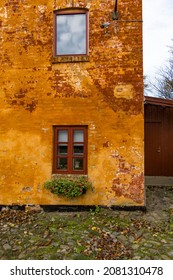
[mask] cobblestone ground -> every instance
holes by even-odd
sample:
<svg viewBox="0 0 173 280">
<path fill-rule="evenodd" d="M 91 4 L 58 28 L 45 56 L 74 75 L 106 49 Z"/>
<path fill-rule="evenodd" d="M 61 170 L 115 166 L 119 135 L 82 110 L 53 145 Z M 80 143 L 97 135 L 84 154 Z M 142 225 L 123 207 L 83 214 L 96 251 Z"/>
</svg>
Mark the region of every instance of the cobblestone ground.
<svg viewBox="0 0 173 280">
<path fill-rule="evenodd" d="M 173 187 L 148 187 L 146 191 L 146 202 L 147 212 L 137 211 L 120 211 L 108 209 L 104 209 L 97 207 L 85 212 L 46 212 L 34 213 L 30 211 L 10 210 L 5 208 L 0 213 L 0 259 L 50 259 L 116 259 L 120 260 L 127 259 L 150 259 L 173 260 Z"/>
</svg>

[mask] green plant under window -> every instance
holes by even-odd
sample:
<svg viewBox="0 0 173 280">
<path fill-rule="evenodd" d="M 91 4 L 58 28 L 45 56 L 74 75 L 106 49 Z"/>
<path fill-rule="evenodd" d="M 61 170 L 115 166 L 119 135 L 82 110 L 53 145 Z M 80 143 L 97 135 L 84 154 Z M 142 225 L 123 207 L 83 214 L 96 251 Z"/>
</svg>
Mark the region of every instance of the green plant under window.
<svg viewBox="0 0 173 280">
<path fill-rule="evenodd" d="M 85 193 L 86 193 L 87 190 L 92 187 L 92 183 L 88 181 L 88 180 L 86 177 L 82 176 L 75 178 L 62 177 L 54 179 L 51 180 L 44 183 L 44 187 L 50 191 L 54 194 L 63 196 L 71 198 L 74 197 L 78 197 Z"/>
</svg>

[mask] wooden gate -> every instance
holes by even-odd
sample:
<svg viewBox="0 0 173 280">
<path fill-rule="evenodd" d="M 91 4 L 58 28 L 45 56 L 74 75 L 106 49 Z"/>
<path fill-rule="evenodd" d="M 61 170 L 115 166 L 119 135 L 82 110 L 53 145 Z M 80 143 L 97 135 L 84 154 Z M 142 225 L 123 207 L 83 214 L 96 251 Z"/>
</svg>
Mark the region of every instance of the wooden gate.
<svg viewBox="0 0 173 280">
<path fill-rule="evenodd" d="M 166 100 L 150 97 L 146 97 L 145 102 L 145 176 L 173 176 L 173 101 Z"/>
</svg>

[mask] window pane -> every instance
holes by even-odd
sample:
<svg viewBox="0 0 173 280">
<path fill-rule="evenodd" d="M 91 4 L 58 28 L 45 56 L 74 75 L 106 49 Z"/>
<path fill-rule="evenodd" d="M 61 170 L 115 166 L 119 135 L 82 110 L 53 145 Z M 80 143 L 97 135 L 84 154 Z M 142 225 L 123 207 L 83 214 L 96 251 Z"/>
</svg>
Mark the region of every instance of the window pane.
<svg viewBox="0 0 173 280">
<path fill-rule="evenodd" d="M 82 130 L 74 130 L 74 135 L 73 137 L 74 139 L 73 138 L 74 142 L 84 142 L 84 131 Z"/>
<path fill-rule="evenodd" d="M 68 146 L 65 144 L 60 144 L 62 145 L 58 145 L 58 155 L 67 155 L 68 150 Z"/>
<path fill-rule="evenodd" d="M 58 166 L 58 169 L 61 170 L 67 170 L 68 159 L 66 158 L 58 158 L 58 164 L 57 162 Z"/>
<path fill-rule="evenodd" d="M 59 130 L 58 133 L 58 142 L 68 142 L 68 130 Z"/>
<path fill-rule="evenodd" d="M 83 147 L 84 149 L 83 144 L 74 144 L 73 149 L 73 155 L 83 155 Z"/>
<path fill-rule="evenodd" d="M 56 18 L 56 41 L 56 53 L 57 55 L 61 55 L 86 54 L 86 14 L 69 14 L 67 15 L 57 15 Z"/>
<path fill-rule="evenodd" d="M 73 161 L 73 170 L 83 170 L 83 158 L 74 158 Z"/>
</svg>

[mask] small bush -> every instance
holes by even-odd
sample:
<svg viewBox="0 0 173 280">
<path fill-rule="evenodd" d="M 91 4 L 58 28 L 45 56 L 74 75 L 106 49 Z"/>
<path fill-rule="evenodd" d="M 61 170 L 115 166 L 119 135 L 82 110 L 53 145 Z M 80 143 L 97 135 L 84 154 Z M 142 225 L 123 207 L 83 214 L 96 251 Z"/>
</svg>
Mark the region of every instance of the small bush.
<svg viewBox="0 0 173 280">
<path fill-rule="evenodd" d="M 85 193 L 86 193 L 87 190 L 92 187 L 92 183 L 88 181 L 88 179 L 83 176 L 79 176 L 81 177 L 74 178 L 70 178 L 66 177 L 53 179 L 44 183 L 44 187 L 49 190 L 54 194 L 63 196 L 68 197 L 76 197 L 80 196 Z"/>
</svg>

